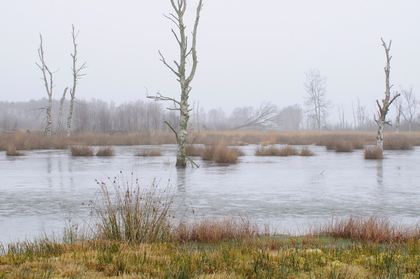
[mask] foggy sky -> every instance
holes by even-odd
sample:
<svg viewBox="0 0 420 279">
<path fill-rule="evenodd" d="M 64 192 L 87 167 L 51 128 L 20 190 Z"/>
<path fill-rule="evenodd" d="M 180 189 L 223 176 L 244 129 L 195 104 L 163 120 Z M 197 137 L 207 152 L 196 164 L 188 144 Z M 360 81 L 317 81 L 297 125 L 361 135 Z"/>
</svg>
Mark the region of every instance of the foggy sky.
<svg viewBox="0 0 420 279">
<path fill-rule="evenodd" d="M 420 86 L 419 50 L 420 2 L 416 0 L 358 0 L 348 1 L 326 0 L 315 1 L 311 0 L 284 1 L 274 0 L 204 0 L 198 34 L 197 50 L 199 63 L 196 77 L 192 83 L 191 99 L 207 110 L 220 107 L 227 111 L 239 106 L 257 106 L 264 101 L 269 101 L 280 107 L 296 104 L 303 105 L 305 94 L 305 71 L 316 67 L 327 80 L 327 94 L 334 104 L 346 106 L 346 118 L 351 118 L 351 105 L 356 105 L 358 97 L 372 115 L 375 110 L 375 100 L 382 98 L 385 89 L 384 76 L 385 55 L 380 38 L 386 41 L 392 40 L 391 82 L 394 90 L 412 85 L 418 98 Z M 171 31 L 174 26 L 164 15 L 172 12 L 169 0 L 70 0 L 0 0 L 0 38 L 1 42 L 0 61 L 1 70 L 0 101 L 24 101 L 46 97 L 40 71 L 34 63 L 38 61 L 39 32 L 43 36 L 45 55 L 48 66 L 55 71 L 55 98 L 59 99 L 64 88 L 72 84 L 70 55 L 72 51 L 71 24 L 80 31 L 78 39 L 79 63 L 87 61 L 86 75 L 80 81 L 76 98 L 87 99 L 95 98 L 121 103 L 145 98 L 147 90 L 150 95 L 158 92 L 171 97 L 179 97 L 179 87 L 174 76 L 159 60 L 159 49 L 168 61 L 178 60 L 178 49 Z M 190 0 L 187 26 L 191 27 L 197 0 Z M 332 113 L 337 111 L 336 105 Z"/>
</svg>

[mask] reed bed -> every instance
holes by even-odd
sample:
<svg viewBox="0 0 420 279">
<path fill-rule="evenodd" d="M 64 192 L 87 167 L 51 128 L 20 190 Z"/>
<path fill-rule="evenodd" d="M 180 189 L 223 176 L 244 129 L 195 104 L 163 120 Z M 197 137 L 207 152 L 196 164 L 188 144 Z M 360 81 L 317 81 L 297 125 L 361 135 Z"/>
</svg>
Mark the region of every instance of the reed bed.
<svg viewBox="0 0 420 279">
<path fill-rule="evenodd" d="M 220 143 L 216 144 L 206 145 L 201 153 L 201 158 L 206 161 L 212 161 L 216 163 L 223 164 L 234 164 L 238 162 L 239 158 L 239 157 L 244 155 L 242 151 L 240 149 L 233 147 L 229 147 L 225 144 L 223 143 Z"/>
</svg>

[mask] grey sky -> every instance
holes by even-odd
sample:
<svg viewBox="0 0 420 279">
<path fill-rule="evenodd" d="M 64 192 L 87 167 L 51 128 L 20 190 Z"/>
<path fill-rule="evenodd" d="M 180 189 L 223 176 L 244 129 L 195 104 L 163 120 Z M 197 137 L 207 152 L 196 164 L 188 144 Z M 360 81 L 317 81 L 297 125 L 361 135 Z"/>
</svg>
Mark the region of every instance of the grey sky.
<svg viewBox="0 0 420 279">
<path fill-rule="evenodd" d="M 207 110 L 220 107 L 227 111 L 238 106 L 256 106 L 267 100 L 280 107 L 296 104 L 303 104 L 304 96 L 305 71 L 316 67 L 327 79 L 328 95 L 335 105 L 344 103 L 347 118 L 351 118 L 351 103 L 356 104 L 358 97 L 373 113 L 375 100 L 383 97 L 385 56 L 380 39 L 393 40 L 391 78 L 395 90 L 399 89 L 399 85 L 407 86 L 412 85 L 416 94 L 420 87 L 420 57 L 419 52 L 420 0 L 357 0 L 349 1 L 327 0 L 304 0 L 290 1 L 268 0 L 255 1 L 247 0 L 204 0 L 198 38 L 198 52 L 199 64 L 196 78 L 192 84 L 191 98 Z M 1 69 L 0 100 L 21 101 L 46 97 L 40 70 L 36 67 L 39 32 L 43 35 L 46 60 L 50 68 L 58 71 L 55 75 L 55 98 L 59 99 L 65 86 L 71 86 L 71 23 L 79 30 L 79 62 L 87 61 L 88 67 L 78 89 L 78 98 L 88 99 L 97 98 L 118 103 L 140 99 L 145 100 L 146 89 L 152 94 L 158 91 L 165 95 L 177 97 L 179 92 L 175 77 L 159 60 L 158 50 L 162 51 L 168 61 L 177 59 L 177 47 L 170 30 L 174 25 L 162 15 L 171 12 L 170 0 L 112 0 L 0 0 L 0 34 L 1 42 L 0 61 Z M 189 0 L 189 6 L 192 17 L 198 0 Z"/>
</svg>

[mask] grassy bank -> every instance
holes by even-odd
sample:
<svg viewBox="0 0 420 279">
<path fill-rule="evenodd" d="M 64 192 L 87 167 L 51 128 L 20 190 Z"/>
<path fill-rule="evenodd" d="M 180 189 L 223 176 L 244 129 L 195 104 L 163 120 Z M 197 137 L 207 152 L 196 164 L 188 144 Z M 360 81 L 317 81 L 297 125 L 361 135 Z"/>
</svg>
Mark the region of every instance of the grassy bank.
<svg viewBox="0 0 420 279">
<path fill-rule="evenodd" d="M 374 145 L 376 142 L 376 132 L 319 131 L 190 131 L 188 139 L 190 143 L 202 144 L 210 146 L 218 143 L 222 143 L 229 146 L 234 146 L 252 144 L 260 144 L 264 146 L 272 144 L 297 145 L 313 145 L 325 146 L 329 149 L 340 152 L 348 152 L 354 149 L 363 149 L 364 145 Z M 33 133 L 29 134 L 18 132 L 11 134 L 0 134 L 0 150 L 8 150 L 12 148 L 16 150 L 47 149 L 65 149 L 75 145 L 84 146 L 140 145 L 150 145 L 171 144 L 175 144 L 175 138 L 172 132 L 166 131 L 145 131 L 141 132 L 108 134 L 83 133 L 67 137 L 63 135 L 48 137 L 40 133 Z M 413 132 L 411 133 L 401 133 L 397 136 L 392 133 L 385 133 L 384 148 L 394 150 L 408 150 L 415 146 L 420 146 L 420 132 Z"/>
<path fill-rule="evenodd" d="M 193 220 L 178 220 L 173 217 L 173 193 L 168 189 L 160 189 L 154 184 L 149 188 L 141 188 L 137 178 L 126 178 L 122 174 L 107 181 L 97 181 L 99 191 L 96 199 L 89 204 L 91 215 L 80 224 L 69 225 L 63 235 L 6 245 L 0 249 L 0 278 L 420 278 L 420 231 L 418 226 L 408 226 L 394 225 L 378 217 L 362 218 L 352 217 L 337 219 L 314 226 L 307 234 L 298 237 L 281 235 L 262 229 L 246 218 L 209 218 Z"/>
</svg>

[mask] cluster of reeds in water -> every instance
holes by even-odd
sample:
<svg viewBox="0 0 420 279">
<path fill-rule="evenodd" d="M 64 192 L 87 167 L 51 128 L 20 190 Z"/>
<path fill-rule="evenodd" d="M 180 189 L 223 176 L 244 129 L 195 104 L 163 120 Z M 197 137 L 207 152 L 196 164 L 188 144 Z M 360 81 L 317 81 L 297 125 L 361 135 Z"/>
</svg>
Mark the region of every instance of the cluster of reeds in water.
<svg viewBox="0 0 420 279">
<path fill-rule="evenodd" d="M 94 151 L 92 147 L 88 146 L 72 146 L 70 149 L 72 157 L 73 156 L 95 156 L 93 155 L 100 156 L 114 156 L 115 152 L 113 148 L 109 146 L 107 146 L 99 147 L 95 154 L 95 152 Z"/>
</svg>

